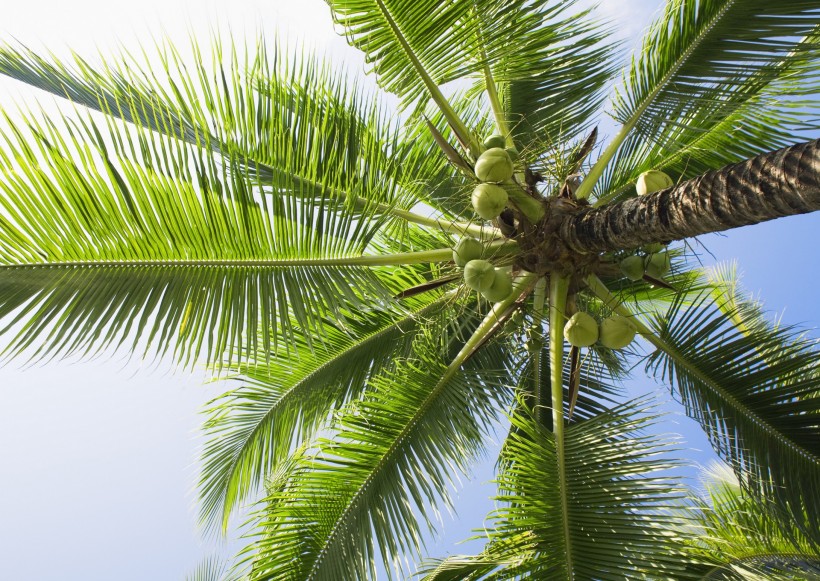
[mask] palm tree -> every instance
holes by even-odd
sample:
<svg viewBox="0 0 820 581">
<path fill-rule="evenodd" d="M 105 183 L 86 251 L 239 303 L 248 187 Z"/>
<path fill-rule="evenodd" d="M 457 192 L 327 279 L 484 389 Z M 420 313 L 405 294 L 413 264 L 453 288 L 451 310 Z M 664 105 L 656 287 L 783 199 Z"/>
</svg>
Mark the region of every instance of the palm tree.
<svg viewBox="0 0 820 581">
<path fill-rule="evenodd" d="M 660 420 L 647 400 L 625 401 L 618 383 L 641 357 L 637 349 L 570 345 L 564 339 L 566 316 L 583 311 L 601 322 L 623 316 L 651 347 L 647 368 L 667 383 L 737 475 L 747 497 L 799 533 L 810 553 L 820 541 L 820 404 L 815 345 L 796 330 L 774 326 L 722 276 L 706 280 L 687 264 L 688 246 L 657 247 L 702 234 L 820 209 L 820 142 L 794 143 L 817 129 L 820 11 L 813 0 L 672 0 L 646 35 L 641 53 L 627 65 L 609 109 L 622 128 L 600 152 L 595 127 L 619 63 L 605 28 L 571 2 L 516 1 L 350 0 L 328 2 L 335 20 L 351 44 L 363 50 L 382 88 L 400 97 L 403 114 L 398 118 L 325 64 L 260 44 L 241 53 L 215 44 L 216 67 L 207 69 L 199 49 L 188 66 L 173 47 L 164 47 L 161 71 L 128 57 L 96 69 L 79 58 L 71 65 L 11 45 L 0 49 L 0 71 L 96 111 L 52 119 L 31 114 L 5 131 L 0 184 L 0 316 L 5 318 L 6 355 L 59 356 L 125 343 L 138 356 L 172 352 L 183 362 L 203 361 L 240 374 L 241 384 L 209 405 L 201 487 L 202 523 L 225 530 L 234 511 L 267 490 L 244 561 L 252 579 L 363 579 L 422 554 L 422 539 L 453 482 L 484 451 L 488 434 L 502 426 L 508 431 L 498 463 L 498 504 L 478 555 L 423 564 L 429 579 L 528 578 L 559 579 L 689 578 L 722 566 L 720 553 L 692 549 L 693 518 L 680 507 L 689 494 L 670 473 L 674 444 L 649 429 Z M 492 266 L 479 294 L 469 290 L 452 249 L 465 237 Z M 508 201 L 491 222 L 477 218 L 469 200 L 481 176 L 503 190 Z M 676 185 L 636 197 L 635 181 L 648 170 L 666 172 Z M 478 167 L 489 134 L 501 167 L 515 156 L 512 175 L 487 174 Z M 618 266 L 637 255 L 642 275 L 626 278 Z"/>
</svg>

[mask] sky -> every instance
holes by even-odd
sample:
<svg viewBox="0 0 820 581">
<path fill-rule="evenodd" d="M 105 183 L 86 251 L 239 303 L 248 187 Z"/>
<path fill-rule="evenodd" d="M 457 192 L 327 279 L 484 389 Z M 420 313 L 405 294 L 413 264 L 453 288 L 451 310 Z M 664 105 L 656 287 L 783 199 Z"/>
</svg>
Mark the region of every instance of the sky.
<svg viewBox="0 0 820 581">
<path fill-rule="evenodd" d="M 215 551 L 229 554 L 237 545 L 202 538 L 196 526 L 196 495 L 199 413 L 203 403 L 225 390 L 225 386 L 207 382 L 205 370 L 179 370 L 166 363 L 147 370 L 116 351 L 88 361 L 53 361 L 28 367 L 13 361 L 0 368 L 0 579 L 55 580 L 181 580 L 205 556 Z M 147 0 L 129 3 L 93 0 L 30 0 L 6 3 L 0 28 L 0 41 L 16 39 L 34 48 L 45 48 L 64 58 L 71 49 L 93 61 L 95 55 L 116 52 L 118 46 L 134 49 L 164 35 L 184 45 L 189 35 L 202 39 L 215 29 L 253 38 L 259 31 L 305 42 L 361 75 L 364 59 L 336 35 L 322 0 L 213 1 Z M 815 337 L 819 315 L 816 300 L 818 273 L 814 249 L 820 216 L 810 214 L 702 238 L 714 256 L 703 254 L 705 265 L 737 259 L 746 289 L 763 299 L 773 316 L 782 314 L 785 322 L 805 324 Z M 637 38 L 658 6 L 658 2 L 604 0 L 601 11 L 616 23 L 620 34 L 627 39 Z M 491 463 L 483 464 L 459 496 L 457 507 L 462 515 L 484 514 L 479 499 L 490 494 Z M 52 98 L 0 78 L 0 108 L 38 101 L 51 108 Z M 479 522 L 465 519 L 460 522 L 445 521 L 446 537 L 433 547 L 458 553 L 450 542 L 465 537 Z M 685 434 L 691 447 L 707 447 L 687 419 L 679 416 L 669 428 Z M 636 390 L 657 389 L 649 380 L 639 380 Z"/>
</svg>

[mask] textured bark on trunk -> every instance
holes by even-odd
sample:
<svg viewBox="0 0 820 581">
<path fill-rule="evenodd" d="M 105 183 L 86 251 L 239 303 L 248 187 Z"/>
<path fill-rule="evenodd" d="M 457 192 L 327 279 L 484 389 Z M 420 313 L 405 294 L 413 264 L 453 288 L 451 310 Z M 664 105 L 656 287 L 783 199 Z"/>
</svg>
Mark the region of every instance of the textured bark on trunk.
<svg viewBox="0 0 820 581">
<path fill-rule="evenodd" d="M 662 191 L 598 208 L 591 208 L 567 217 L 560 227 L 560 237 L 569 246 L 580 252 L 596 252 L 632 248 L 655 242 L 667 242 L 758 223 L 785 216 L 807 213 L 820 210 L 820 139 L 757 156 L 749 160 L 713 171 Z"/>
</svg>

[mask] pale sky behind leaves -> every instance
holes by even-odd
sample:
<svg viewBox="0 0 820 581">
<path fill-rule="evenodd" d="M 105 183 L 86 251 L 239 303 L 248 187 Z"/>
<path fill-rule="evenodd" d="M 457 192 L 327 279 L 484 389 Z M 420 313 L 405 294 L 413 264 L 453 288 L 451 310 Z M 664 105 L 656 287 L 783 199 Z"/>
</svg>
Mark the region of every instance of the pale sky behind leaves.
<svg viewBox="0 0 820 581">
<path fill-rule="evenodd" d="M 214 550 L 230 556 L 237 544 L 202 538 L 196 526 L 196 495 L 199 413 L 204 402 L 227 389 L 227 385 L 205 384 L 205 370 L 174 371 L 170 365 L 154 365 L 148 371 L 118 351 L 87 361 L 52 361 L 27 367 L 17 360 L 0 367 L 0 580 L 23 579 L 30 581 L 72 580 L 94 581 L 181 580 Z M 336 34 L 322 0 L 213 1 L 151 0 L 130 3 L 93 0 L 5 0 L 0 21 L 0 41 L 16 40 L 36 49 L 47 49 L 65 59 L 72 49 L 94 63 L 96 55 L 117 53 L 120 45 L 135 53 L 166 35 L 183 48 L 191 35 L 204 44 L 214 29 L 252 42 L 258 33 L 303 41 L 356 74 L 364 72 L 364 59 Z M 702 239 L 716 256 L 703 255 L 705 265 L 738 258 L 746 288 L 762 298 L 774 313 L 785 311 L 783 320 L 813 328 L 820 318 L 816 304 L 817 262 L 815 248 L 820 217 L 810 214 Z M 429 548 L 439 556 L 468 549 L 452 546 L 481 523 L 492 487 L 486 483 L 492 476 L 492 460 L 482 465 L 457 497 L 461 522 L 444 515 L 446 537 Z M 660 4 L 656 1 L 604 0 L 599 14 L 617 24 L 619 36 L 634 43 Z M 53 97 L 0 78 L 0 106 L 12 112 L 21 102 L 33 107 L 35 98 L 52 111 Z M 705 447 L 705 442 L 685 417 L 676 417 L 667 427 L 684 435 L 692 446 Z M 645 378 L 636 382 L 638 391 L 658 387 Z"/>
</svg>

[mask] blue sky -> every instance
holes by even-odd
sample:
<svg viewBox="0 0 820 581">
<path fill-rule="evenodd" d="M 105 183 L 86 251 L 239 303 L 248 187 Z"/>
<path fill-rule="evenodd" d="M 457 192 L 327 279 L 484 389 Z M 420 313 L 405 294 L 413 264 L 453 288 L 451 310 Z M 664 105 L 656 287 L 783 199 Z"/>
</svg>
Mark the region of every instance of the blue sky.
<svg viewBox="0 0 820 581">
<path fill-rule="evenodd" d="M 213 540 L 201 538 L 195 524 L 196 464 L 201 405 L 226 387 L 205 382 L 204 370 L 181 371 L 164 364 L 146 370 L 120 353 L 108 353 L 91 361 L 55 361 L 27 368 L 13 361 L 0 369 L 0 579 L 168 580 L 181 579 L 211 550 L 230 551 Z M 98 0 L 29 0 L 4 7 L 0 39 L 15 39 L 65 55 L 69 48 L 93 59 L 97 51 L 109 53 L 121 42 L 127 49 L 165 34 L 183 44 L 189 34 L 204 38 L 212 28 L 230 29 L 236 37 L 277 30 L 291 39 L 301 38 L 357 72 L 363 69 L 363 59 L 336 35 L 321 0 L 247 2 L 148 0 L 138 3 L 103 3 Z M 762 298 L 773 314 L 784 312 L 784 321 L 816 327 L 819 317 L 816 299 L 817 266 L 815 248 L 820 216 L 810 214 L 702 239 L 714 256 L 702 255 L 705 264 L 737 259 L 746 289 Z M 636 38 L 659 3 L 606 0 L 601 11 L 616 22 L 624 38 Z M 457 507 L 466 518 L 486 513 L 481 501 L 493 488 L 475 486 L 491 478 L 490 464 L 478 468 L 472 482 L 466 482 Z M 0 83 L 0 106 L 15 108 L 15 102 L 39 99 L 50 108 L 52 99 L 2 79 Z M 437 548 L 458 552 L 449 541 L 464 538 L 481 520 L 448 521 L 445 515 L 447 535 Z M 693 447 L 707 446 L 685 417 L 668 427 L 684 434 Z M 657 388 L 648 380 L 638 380 L 636 390 Z"/>
</svg>

